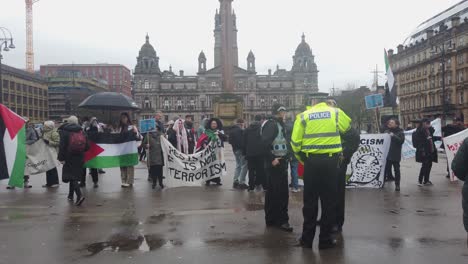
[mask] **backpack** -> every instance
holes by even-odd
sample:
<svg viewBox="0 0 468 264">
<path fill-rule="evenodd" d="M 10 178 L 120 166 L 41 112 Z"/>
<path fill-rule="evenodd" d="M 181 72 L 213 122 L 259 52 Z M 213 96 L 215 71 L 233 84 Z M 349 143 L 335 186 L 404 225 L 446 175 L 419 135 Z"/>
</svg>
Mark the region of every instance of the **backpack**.
<svg viewBox="0 0 468 264">
<path fill-rule="evenodd" d="M 72 154 L 78 154 L 82 153 L 86 151 L 87 140 L 85 136 L 83 131 L 79 130 L 81 131 L 74 132 L 70 132 L 69 136 L 68 147 L 68 152 Z"/>
</svg>

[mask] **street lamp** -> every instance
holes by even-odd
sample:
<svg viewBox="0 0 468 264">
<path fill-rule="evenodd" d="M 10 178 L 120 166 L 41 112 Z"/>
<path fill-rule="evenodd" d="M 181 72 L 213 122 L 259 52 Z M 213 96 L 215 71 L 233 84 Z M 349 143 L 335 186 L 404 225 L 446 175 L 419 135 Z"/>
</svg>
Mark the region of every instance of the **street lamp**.
<svg viewBox="0 0 468 264">
<path fill-rule="evenodd" d="M 16 47 L 13 43 L 13 38 L 11 32 L 7 28 L 1 27 L 0 28 L 0 33 L 1 31 L 0 38 L 0 103 L 3 103 L 3 89 L 2 68 L 2 58 L 3 60 L 2 50 L 6 52 L 10 51 L 10 49 L 14 49 Z"/>
<path fill-rule="evenodd" d="M 439 54 L 440 56 L 440 65 L 442 77 L 441 82 L 442 80 L 442 100 L 443 98 L 442 105 L 442 125 L 446 126 L 447 105 L 446 86 L 445 82 L 446 64 L 446 59 L 447 55 L 450 55 L 450 53 L 456 51 L 455 48 L 455 44 L 453 43 L 447 43 L 443 42 L 443 43 L 439 45 L 433 46 L 432 51 L 433 54 Z"/>
</svg>

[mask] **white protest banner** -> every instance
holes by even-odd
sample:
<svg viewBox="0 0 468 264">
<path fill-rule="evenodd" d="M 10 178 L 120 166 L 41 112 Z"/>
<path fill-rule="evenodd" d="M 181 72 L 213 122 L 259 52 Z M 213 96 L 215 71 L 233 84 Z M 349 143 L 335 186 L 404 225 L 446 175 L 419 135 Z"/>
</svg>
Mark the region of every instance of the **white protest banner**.
<svg viewBox="0 0 468 264">
<path fill-rule="evenodd" d="M 197 153 L 190 155 L 185 154 L 180 152 L 175 148 L 171 144 L 166 138 L 162 136 L 161 140 L 164 158 L 164 168 L 165 184 L 169 187 L 196 186 L 200 186 L 208 180 L 225 176 L 227 172 L 227 168 L 224 158 L 224 149 L 220 141 L 212 142 L 203 150 Z"/>
<path fill-rule="evenodd" d="M 347 184 L 349 186 L 364 188 L 382 188 L 384 185 L 385 170 L 387 157 L 390 146 L 391 138 L 389 134 L 361 134 L 360 145 L 357 151 L 353 155 L 351 161 L 351 170 L 352 172 Z"/>
<path fill-rule="evenodd" d="M 417 130 L 415 129 L 412 130 L 404 131 L 405 135 L 405 141 L 402 147 L 402 157 L 405 159 L 413 158 L 416 154 L 416 150 L 413 146 L 412 139 L 412 134 Z M 434 136 L 437 137 L 442 137 L 442 133 L 441 120 L 439 117 L 431 122 L 431 124 L 435 131 L 434 132 Z M 441 141 L 438 141 L 434 142 L 437 148 L 441 147 L 442 143 Z"/>
<path fill-rule="evenodd" d="M 31 145 L 27 145 L 26 149 L 27 155 L 27 159 L 25 163 L 25 175 L 33 175 L 42 173 L 52 169 L 59 165 L 57 158 L 57 153 L 56 149 L 47 145 L 41 138 Z"/>
<path fill-rule="evenodd" d="M 458 150 L 461 146 L 463 142 L 468 136 L 468 129 L 464 130 L 451 136 L 444 138 L 444 144 L 446 152 L 448 162 L 450 171 L 450 180 L 452 181 L 456 181 L 457 179 L 453 172 L 451 168 L 451 164 Z"/>
</svg>

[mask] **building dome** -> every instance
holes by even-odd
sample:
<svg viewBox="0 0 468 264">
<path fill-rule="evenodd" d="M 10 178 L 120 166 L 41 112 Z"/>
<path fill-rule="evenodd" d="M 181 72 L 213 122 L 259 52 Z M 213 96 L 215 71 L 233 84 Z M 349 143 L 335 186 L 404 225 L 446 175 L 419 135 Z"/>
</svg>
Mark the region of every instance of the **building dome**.
<svg viewBox="0 0 468 264">
<path fill-rule="evenodd" d="M 305 36 L 303 33 L 302 38 L 302 40 L 298 47 L 297 48 L 295 52 L 295 56 L 299 57 L 304 56 L 312 56 L 312 51 L 309 45 L 305 40 Z"/>
<path fill-rule="evenodd" d="M 153 46 L 152 46 L 149 41 L 149 37 L 150 36 L 146 35 L 146 40 L 145 44 L 141 47 L 139 54 L 140 57 L 157 57 L 157 54 Z"/>
</svg>

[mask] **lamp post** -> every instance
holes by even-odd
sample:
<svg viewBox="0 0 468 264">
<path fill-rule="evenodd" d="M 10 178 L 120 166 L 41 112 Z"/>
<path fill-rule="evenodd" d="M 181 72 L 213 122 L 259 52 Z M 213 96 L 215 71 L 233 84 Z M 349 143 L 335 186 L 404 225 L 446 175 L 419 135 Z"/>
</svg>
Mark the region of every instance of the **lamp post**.
<svg viewBox="0 0 468 264">
<path fill-rule="evenodd" d="M 0 36 L 0 103 L 3 103 L 3 88 L 2 67 L 2 58 L 3 60 L 2 50 L 3 48 L 3 51 L 7 52 L 11 49 L 13 49 L 16 47 L 13 43 L 13 38 L 11 32 L 7 28 L 1 27 L 0 28 L 0 32 L 2 33 Z"/>
<path fill-rule="evenodd" d="M 433 47 L 433 49 L 432 53 L 441 55 L 440 56 L 440 64 L 442 79 L 441 77 L 442 85 L 442 125 L 445 126 L 446 124 L 447 106 L 446 85 L 445 81 L 446 67 L 446 56 L 451 54 L 450 53 L 454 51 L 455 51 L 455 44 L 453 43 L 447 46 L 445 42 L 441 44 Z"/>
</svg>

